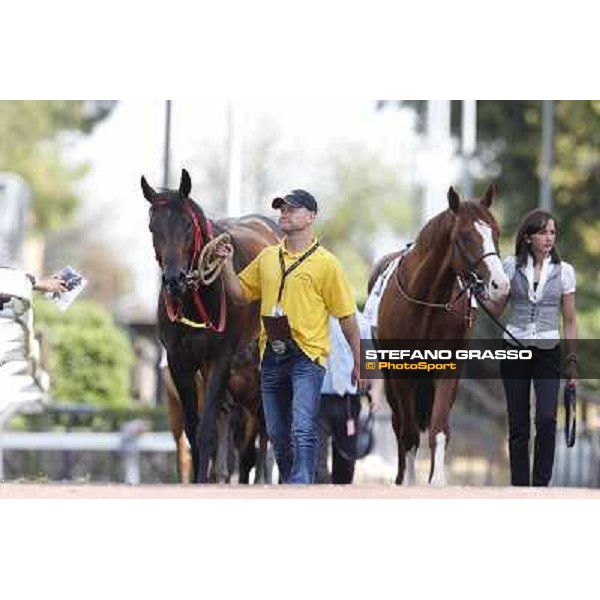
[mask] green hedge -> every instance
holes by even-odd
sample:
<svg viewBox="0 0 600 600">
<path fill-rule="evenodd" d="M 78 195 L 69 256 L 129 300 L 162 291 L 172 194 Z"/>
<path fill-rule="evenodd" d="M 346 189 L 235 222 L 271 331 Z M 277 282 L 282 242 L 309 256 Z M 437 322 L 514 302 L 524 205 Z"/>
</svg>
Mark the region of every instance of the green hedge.
<svg viewBox="0 0 600 600">
<path fill-rule="evenodd" d="M 89 301 L 77 301 L 67 312 L 62 312 L 42 297 L 36 297 L 34 306 L 35 329 L 43 334 L 48 354 L 48 368 L 51 378 L 51 397 L 57 402 L 91 404 L 102 407 L 125 407 L 130 405 L 130 375 L 133 362 L 133 352 L 130 341 L 124 333 L 118 329 L 109 313 L 97 304 Z"/>
<path fill-rule="evenodd" d="M 83 431 L 106 432 L 113 432 L 121 430 L 128 422 L 135 420 L 143 421 L 148 431 L 165 431 L 169 430 L 167 406 L 151 407 L 146 406 L 109 408 L 82 406 L 81 413 L 72 405 L 58 404 L 54 403 L 41 412 L 23 413 L 14 416 L 10 422 L 9 429 L 13 431 L 48 432 Z"/>
</svg>

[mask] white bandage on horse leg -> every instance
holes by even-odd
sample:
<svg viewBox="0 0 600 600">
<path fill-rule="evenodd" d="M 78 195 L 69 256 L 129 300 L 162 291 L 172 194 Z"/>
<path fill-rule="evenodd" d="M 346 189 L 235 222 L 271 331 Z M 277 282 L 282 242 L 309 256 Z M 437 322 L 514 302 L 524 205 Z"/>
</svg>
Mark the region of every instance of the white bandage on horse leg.
<svg viewBox="0 0 600 600">
<path fill-rule="evenodd" d="M 445 455 L 446 435 L 442 432 L 438 432 L 435 437 L 435 445 L 433 457 L 434 457 L 434 469 L 430 483 L 435 486 L 442 486 L 446 485 L 445 474 L 444 469 Z"/>
</svg>

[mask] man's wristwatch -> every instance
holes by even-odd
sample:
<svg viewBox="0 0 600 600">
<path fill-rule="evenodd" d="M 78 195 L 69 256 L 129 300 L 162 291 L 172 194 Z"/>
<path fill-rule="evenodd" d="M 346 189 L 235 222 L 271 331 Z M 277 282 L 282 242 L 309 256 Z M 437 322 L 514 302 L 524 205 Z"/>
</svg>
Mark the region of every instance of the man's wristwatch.
<svg viewBox="0 0 600 600">
<path fill-rule="evenodd" d="M 27 273 L 26 272 L 26 276 L 30 281 L 31 283 L 33 288 L 35 288 L 37 281 L 35 276 L 31 274 Z"/>
</svg>

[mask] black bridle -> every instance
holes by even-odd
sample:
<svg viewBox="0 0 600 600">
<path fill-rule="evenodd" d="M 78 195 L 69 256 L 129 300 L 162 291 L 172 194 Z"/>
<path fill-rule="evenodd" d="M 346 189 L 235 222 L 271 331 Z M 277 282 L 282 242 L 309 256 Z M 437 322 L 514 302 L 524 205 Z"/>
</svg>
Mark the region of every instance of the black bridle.
<svg viewBox="0 0 600 600">
<path fill-rule="evenodd" d="M 485 285 L 484 280 L 477 271 L 477 268 L 484 259 L 490 256 L 496 256 L 500 259 L 498 252 L 488 252 L 481 255 L 477 260 L 473 262 L 468 255 L 464 247 L 458 238 L 455 241 L 455 246 L 467 268 L 464 272 L 458 272 L 453 268 L 455 276 L 461 284 L 461 289 L 455 298 L 445 303 L 433 303 L 417 299 L 410 295 L 404 288 L 400 280 L 399 269 L 401 263 L 404 256 L 402 256 L 398 265 L 396 281 L 403 297 L 408 301 L 412 303 L 431 308 L 438 308 L 443 309 L 447 312 L 452 312 L 453 307 L 466 292 L 471 296 L 483 293 Z M 470 315 L 467 317 L 470 322 Z"/>
</svg>

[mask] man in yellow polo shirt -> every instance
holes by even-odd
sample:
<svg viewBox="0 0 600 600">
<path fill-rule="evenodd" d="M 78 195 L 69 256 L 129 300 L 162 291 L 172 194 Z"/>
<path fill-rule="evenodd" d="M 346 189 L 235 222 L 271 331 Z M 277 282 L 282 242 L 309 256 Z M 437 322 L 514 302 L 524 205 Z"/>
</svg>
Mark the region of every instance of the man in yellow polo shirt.
<svg viewBox="0 0 600 600">
<path fill-rule="evenodd" d="M 295 190 L 272 201 L 272 208 L 280 210 L 279 226 L 286 235 L 280 245 L 266 248 L 237 276 L 233 268 L 233 249 L 230 243 L 222 242 L 217 249 L 218 255 L 227 259 L 222 273 L 228 293 L 236 303 L 243 304 L 260 300 L 261 327 L 260 344 L 261 358 L 261 389 L 267 432 L 272 443 L 282 483 L 313 483 L 316 469 L 317 425 L 320 406 L 320 392 L 325 371 L 325 363 L 330 347 L 328 324 L 329 314 L 337 317 L 354 355 L 353 379 L 358 383 L 360 378 L 360 336 L 355 314 L 356 308 L 347 280 L 336 257 L 321 246 L 314 236 L 312 227 L 318 210 L 316 199 L 305 190 Z"/>
</svg>

